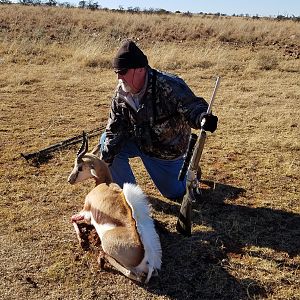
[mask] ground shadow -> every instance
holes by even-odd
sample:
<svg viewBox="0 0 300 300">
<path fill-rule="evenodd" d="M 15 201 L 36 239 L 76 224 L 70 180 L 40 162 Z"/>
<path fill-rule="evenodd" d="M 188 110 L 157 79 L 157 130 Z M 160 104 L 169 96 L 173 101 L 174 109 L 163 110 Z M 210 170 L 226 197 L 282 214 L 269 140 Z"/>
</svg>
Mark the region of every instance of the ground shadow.
<svg viewBox="0 0 300 300">
<path fill-rule="evenodd" d="M 150 292 L 156 295 L 163 295 L 173 299 L 241 299 L 247 299 L 257 296 L 265 297 L 266 291 L 256 281 L 251 279 L 243 280 L 238 280 L 228 273 L 227 269 L 227 254 L 222 248 L 218 246 L 215 239 L 208 235 L 200 233 L 194 234 L 192 237 L 186 238 L 176 233 L 172 233 L 164 229 L 164 225 L 156 221 L 156 227 L 159 233 L 163 251 L 163 259 L 162 268 L 158 277 L 153 277 L 146 288 Z"/>
<path fill-rule="evenodd" d="M 242 254 L 244 245 L 252 245 L 269 248 L 279 251 L 285 251 L 290 257 L 299 254 L 300 248 L 299 230 L 300 226 L 300 215 L 267 208 L 252 208 L 239 205 L 227 204 L 226 199 L 235 199 L 244 193 L 244 189 L 222 184 L 210 182 L 205 182 L 207 188 L 203 191 L 201 199 L 193 206 L 193 224 L 205 224 L 214 230 L 209 232 L 195 232 L 188 238 L 176 233 L 170 233 L 163 224 L 156 222 L 156 226 L 160 234 L 163 251 L 163 266 L 159 278 L 152 280 L 149 285 L 149 291 L 159 295 L 166 295 L 173 299 L 248 299 L 257 296 L 264 297 L 266 293 L 264 287 L 260 286 L 254 279 L 238 280 L 228 273 L 226 263 L 230 254 Z M 150 201 L 154 209 L 170 215 L 179 216 L 179 206 L 174 203 L 162 201 L 158 198 L 150 197 Z"/>
<path fill-rule="evenodd" d="M 300 253 L 300 215 L 295 213 L 269 208 L 260 208 L 238 205 L 228 204 L 224 203 L 224 199 L 235 199 L 239 194 L 244 192 L 242 189 L 218 183 L 214 188 L 210 184 L 210 188 L 203 191 L 203 201 L 194 206 L 202 211 L 202 219 L 195 217 L 196 222 L 205 222 L 214 228 L 216 232 L 220 233 L 229 239 L 235 241 L 242 246 L 247 245 L 252 245 L 270 248 L 277 251 L 285 251 L 291 258 Z"/>
<path fill-rule="evenodd" d="M 48 163 L 53 157 L 53 154 L 49 153 L 43 155 L 39 155 L 39 154 L 29 156 L 21 153 L 21 157 L 25 159 L 28 164 L 35 167 L 40 167 L 40 165 Z"/>
<path fill-rule="evenodd" d="M 228 204 L 224 202 L 227 199 L 231 200 L 235 199 L 245 191 L 244 189 L 218 183 L 206 182 L 207 188 L 203 190 L 201 198 L 193 206 L 193 223 L 207 225 L 213 228 L 216 234 L 223 237 L 224 242 L 227 246 L 229 251 L 239 252 L 244 245 L 253 245 L 261 247 L 267 247 L 279 251 L 287 252 L 290 257 L 300 254 L 300 216 L 299 214 L 268 208 L 253 208 L 240 205 Z M 159 211 L 176 216 L 179 214 L 179 206 L 166 203 L 157 199 L 150 200 L 154 208 Z"/>
</svg>

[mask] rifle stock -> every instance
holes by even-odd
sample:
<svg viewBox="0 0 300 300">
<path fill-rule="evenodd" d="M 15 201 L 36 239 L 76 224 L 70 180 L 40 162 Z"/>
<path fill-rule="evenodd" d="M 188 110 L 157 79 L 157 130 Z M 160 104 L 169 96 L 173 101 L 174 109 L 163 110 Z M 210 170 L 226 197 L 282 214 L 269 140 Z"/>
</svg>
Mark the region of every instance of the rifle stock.
<svg viewBox="0 0 300 300">
<path fill-rule="evenodd" d="M 177 232 L 185 236 L 191 236 L 191 220 L 192 208 L 192 204 L 190 198 L 189 192 L 187 192 L 184 196 L 182 202 L 180 210 L 179 215 L 177 222 L 176 227 Z"/>
<path fill-rule="evenodd" d="M 184 178 L 187 168 L 186 192 L 183 198 L 178 219 L 177 221 L 176 228 L 177 231 L 185 236 L 191 236 L 191 232 L 192 222 L 191 220 L 192 216 L 192 202 L 195 201 L 195 197 L 193 191 L 197 186 L 198 181 L 197 176 L 197 171 L 204 147 L 206 138 L 206 133 L 204 129 L 201 129 L 200 132 L 199 137 L 197 137 L 194 152 L 191 148 L 191 141 L 196 139 L 191 137 L 190 142 L 182 170 L 181 169 L 179 180 Z M 211 113 L 212 106 L 215 98 L 216 92 L 218 88 L 220 80 L 220 77 L 217 77 L 215 87 L 206 113 Z M 190 151 L 193 151 L 192 155 L 191 155 Z M 190 159 L 190 161 L 186 159 Z"/>
</svg>

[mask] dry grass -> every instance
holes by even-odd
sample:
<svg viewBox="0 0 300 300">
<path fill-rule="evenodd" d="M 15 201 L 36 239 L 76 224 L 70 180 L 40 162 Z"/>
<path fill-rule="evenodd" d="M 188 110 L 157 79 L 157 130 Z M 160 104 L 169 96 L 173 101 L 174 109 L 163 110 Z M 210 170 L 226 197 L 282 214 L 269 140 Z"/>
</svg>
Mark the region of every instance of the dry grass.
<svg viewBox="0 0 300 300">
<path fill-rule="evenodd" d="M 11 6 L 0 6 L 0 120 L 1 142 L 0 152 L 1 222 L 0 291 L 3 299 L 255 299 L 299 299 L 300 258 L 299 151 L 300 104 L 299 79 L 299 23 L 264 20 L 249 20 L 238 18 L 214 18 L 171 16 L 124 15 L 107 12 L 93 12 L 74 9 Z M 209 137 L 202 162 L 204 186 L 203 202 L 194 205 L 193 220 L 193 236 L 185 239 L 176 233 L 175 226 L 179 205 L 161 197 L 137 160 L 133 161 L 139 182 L 151 199 L 154 218 L 158 221 L 163 249 L 163 264 L 160 277 L 151 281 L 148 287 L 139 286 L 112 270 L 99 272 L 94 254 L 80 251 L 69 218 L 82 207 L 84 195 L 93 187 L 92 182 L 74 187 L 67 184 L 66 179 L 72 165 L 76 147 L 58 153 L 49 162 L 38 167 L 28 164 L 20 157 L 20 153 L 33 151 L 69 137 L 105 124 L 116 79 L 108 66 L 119 41 L 123 37 L 137 37 L 150 60 L 152 66 L 177 73 L 184 78 L 197 94 L 209 99 L 214 84 L 213 77 L 218 74 L 223 78 L 214 109 L 220 120 L 218 131 Z"/>
</svg>

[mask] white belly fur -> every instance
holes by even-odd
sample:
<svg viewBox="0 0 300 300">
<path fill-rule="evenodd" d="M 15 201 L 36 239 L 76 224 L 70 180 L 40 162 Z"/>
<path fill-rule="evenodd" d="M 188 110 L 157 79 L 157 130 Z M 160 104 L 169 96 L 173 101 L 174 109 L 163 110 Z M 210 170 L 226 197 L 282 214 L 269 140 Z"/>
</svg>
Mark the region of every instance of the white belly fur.
<svg viewBox="0 0 300 300">
<path fill-rule="evenodd" d="M 95 220 L 93 216 L 91 216 L 91 223 L 95 228 L 98 235 L 101 241 L 102 241 L 104 234 L 108 231 L 115 228 L 117 226 L 115 225 L 110 223 L 102 224 L 98 224 Z"/>
</svg>

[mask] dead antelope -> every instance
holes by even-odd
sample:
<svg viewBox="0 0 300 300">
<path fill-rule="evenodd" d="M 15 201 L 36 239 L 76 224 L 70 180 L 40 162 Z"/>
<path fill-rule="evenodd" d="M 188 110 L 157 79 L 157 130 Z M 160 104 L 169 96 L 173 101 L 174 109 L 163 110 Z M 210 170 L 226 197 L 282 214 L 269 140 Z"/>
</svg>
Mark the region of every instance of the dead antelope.
<svg viewBox="0 0 300 300">
<path fill-rule="evenodd" d="M 104 259 L 129 278 L 147 283 L 153 274 L 157 273 L 161 266 L 161 247 L 159 238 L 155 230 L 153 221 L 150 215 L 149 205 L 146 196 L 137 185 L 129 184 L 124 184 L 123 190 L 116 184 L 112 182 L 112 178 L 107 164 L 95 155 L 95 148 L 91 153 L 87 153 L 88 149 L 88 140 L 85 134 L 83 134 L 83 142 L 75 160 L 75 165 L 68 179 L 69 183 L 74 184 L 85 180 L 89 178 L 94 178 L 97 186 L 86 196 L 83 210 L 77 214 L 73 215 L 71 219 L 78 237 L 80 241 L 80 232 L 77 223 L 81 221 L 94 225 L 101 242 L 103 252 L 99 254 L 99 262 L 102 266 Z"/>
</svg>

